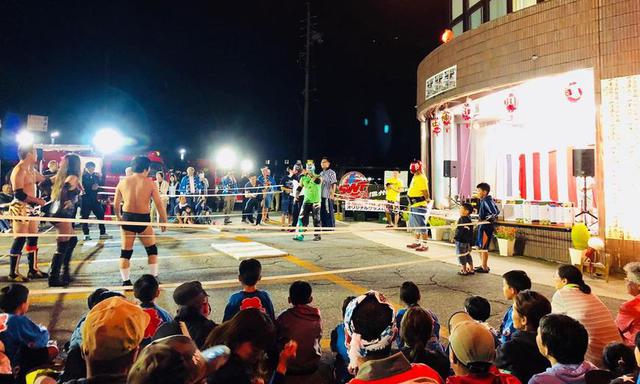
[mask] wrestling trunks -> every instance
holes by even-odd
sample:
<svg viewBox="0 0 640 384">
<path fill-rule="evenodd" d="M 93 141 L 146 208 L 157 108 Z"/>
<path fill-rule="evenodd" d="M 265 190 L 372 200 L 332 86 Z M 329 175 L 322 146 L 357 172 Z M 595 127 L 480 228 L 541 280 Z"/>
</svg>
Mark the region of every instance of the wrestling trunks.
<svg viewBox="0 0 640 384">
<path fill-rule="evenodd" d="M 14 199 L 9 206 L 9 215 L 13 216 L 32 217 L 36 217 L 40 216 L 41 211 L 41 207 L 38 205 L 32 205 L 16 199 Z M 27 222 L 30 220 L 15 220 L 18 222 Z"/>
<path fill-rule="evenodd" d="M 145 214 L 124 212 L 123 211 L 122 218 L 123 221 L 138 222 L 151 222 L 150 213 Z M 122 229 L 126 231 L 133 232 L 139 234 L 145 231 L 149 226 L 129 225 L 122 225 Z"/>
</svg>

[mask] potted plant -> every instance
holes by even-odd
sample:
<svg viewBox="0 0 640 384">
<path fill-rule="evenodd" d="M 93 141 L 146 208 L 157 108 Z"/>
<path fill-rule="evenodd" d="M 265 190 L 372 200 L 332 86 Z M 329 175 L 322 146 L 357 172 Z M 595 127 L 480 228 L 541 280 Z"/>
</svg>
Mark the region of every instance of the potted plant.
<svg viewBox="0 0 640 384">
<path fill-rule="evenodd" d="M 433 216 L 429 218 L 430 231 L 431 230 L 432 239 L 438 241 L 443 241 L 445 233 L 449 231 L 451 227 L 448 227 L 445 219 L 438 217 L 433 217 Z"/>
<path fill-rule="evenodd" d="M 516 231 L 517 231 L 515 227 L 500 226 L 496 228 L 495 236 L 498 242 L 499 254 L 502 256 L 513 256 L 516 236 Z"/>
<path fill-rule="evenodd" d="M 573 247 L 569 249 L 570 261 L 572 265 L 581 265 L 585 252 L 588 247 L 588 241 L 591 236 L 588 227 L 583 223 L 577 223 L 572 226 L 571 235 L 572 243 Z"/>
</svg>

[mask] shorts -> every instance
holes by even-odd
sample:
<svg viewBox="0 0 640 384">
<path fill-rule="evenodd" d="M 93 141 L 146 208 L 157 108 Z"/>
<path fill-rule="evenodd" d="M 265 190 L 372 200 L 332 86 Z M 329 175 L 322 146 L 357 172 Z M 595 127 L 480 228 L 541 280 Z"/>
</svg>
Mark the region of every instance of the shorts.
<svg viewBox="0 0 640 384">
<path fill-rule="evenodd" d="M 477 240 L 476 244 L 480 250 L 484 250 L 488 251 L 492 240 L 494 230 L 493 225 L 489 224 L 483 224 L 478 226 L 477 235 Z"/>
<path fill-rule="evenodd" d="M 292 214 L 293 208 L 293 200 L 290 195 L 284 195 L 284 193 L 281 197 L 281 212 L 284 214 L 288 215 Z"/>
<path fill-rule="evenodd" d="M 9 216 L 17 216 L 36 217 L 40 216 L 41 208 L 39 205 L 31 205 L 16 199 L 14 199 L 9 206 Z M 15 221 L 24 223 L 29 222 L 29 220 L 17 220 Z"/>
<path fill-rule="evenodd" d="M 410 210 L 409 226 L 412 228 L 419 228 L 414 230 L 415 233 L 420 234 L 426 234 L 427 231 L 426 226 L 426 215 L 427 211 L 426 207 L 411 207 Z"/>
<path fill-rule="evenodd" d="M 273 193 L 267 193 L 264 198 L 264 208 L 271 209 L 273 204 L 273 200 L 274 196 Z"/>
<path fill-rule="evenodd" d="M 399 202 L 387 201 L 386 208 L 386 212 L 389 213 L 398 214 L 400 211 L 400 204 Z"/>
<path fill-rule="evenodd" d="M 150 213 L 143 214 L 135 213 L 123 212 L 122 219 L 123 221 L 140 222 L 151 222 Z M 122 229 L 126 231 L 133 232 L 139 234 L 145 231 L 150 226 L 128 225 L 122 225 Z"/>
</svg>

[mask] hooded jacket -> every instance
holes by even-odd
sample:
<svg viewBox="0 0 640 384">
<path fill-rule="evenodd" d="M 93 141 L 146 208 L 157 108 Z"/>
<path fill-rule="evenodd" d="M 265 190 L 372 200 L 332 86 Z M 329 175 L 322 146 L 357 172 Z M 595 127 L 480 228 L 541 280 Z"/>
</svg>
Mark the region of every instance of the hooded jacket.
<svg viewBox="0 0 640 384">
<path fill-rule="evenodd" d="M 545 372 L 535 375 L 530 379 L 528 384 L 586 384 L 585 377 L 586 373 L 592 370 L 596 370 L 598 367 L 587 361 L 585 361 L 580 364 L 556 364 L 546 370 Z"/>
<path fill-rule="evenodd" d="M 314 372 L 318 368 L 321 356 L 321 352 L 320 341 L 322 337 L 322 329 L 321 318 L 319 309 L 308 305 L 296 305 L 282 312 L 277 319 L 278 337 L 281 343 L 285 343 L 290 340 L 294 340 L 298 343 L 297 356 L 289 362 L 288 370 L 288 374 L 305 374 Z"/>
</svg>

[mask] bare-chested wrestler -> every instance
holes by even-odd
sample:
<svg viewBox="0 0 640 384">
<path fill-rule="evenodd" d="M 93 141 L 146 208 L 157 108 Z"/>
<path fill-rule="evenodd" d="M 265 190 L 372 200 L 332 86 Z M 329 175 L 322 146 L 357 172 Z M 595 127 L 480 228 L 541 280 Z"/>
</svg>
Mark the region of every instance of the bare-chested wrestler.
<svg viewBox="0 0 640 384">
<path fill-rule="evenodd" d="M 28 216 L 35 217 L 40 216 L 40 208 L 45 204 L 44 200 L 36 197 L 36 184 L 46 179 L 33 168 L 37 160 L 36 150 L 31 146 L 19 147 L 18 153 L 20 160 L 11 173 L 10 179 L 15 198 L 10 204 L 9 213 L 13 216 Z M 8 279 L 11 282 L 26 282 L 30 279 L 45 278 L 49 275 L 38 270 L 38 237 L 15 236 L 10 252 L 10 267 Z M 27 233 L 38 234 L 39 221 L 19 220 L 13 220 L 13 232 L 17 234 L 23 234 Z M 19 273 L 19 262 L 25 242 L 27 251 L 29 270 L 26 278 Z"/>
<path fill-rule="evenodd" d="M 140 222 L 150 222 L 150 200 L 154 203 L 160 218 L 160 223 L 167 223 L 166 211 L 155 182 L 148 177 L 150 169 L 150 160 L 143 156 L 138 156 L 132 162 L 132 168 L 133 174 L 122 179 L 116 188 L 114 205 L 117 219 L 121 221 Z M 157 257 L 158 253 L 153 228 L 150 226 L 122 225 L 122 245 L 119 265 L 123 286 L 128 286 L 132 285 L 130 278 L 130 261 L 133 251 L 133 245 L 137 234 L 138 235 L 147 252 L 150 272 L 153 276 L 158 276 L 158 262 Z M 161 226 L 162 232 L 166 231 L 166 226 Z"/>
</svg>

